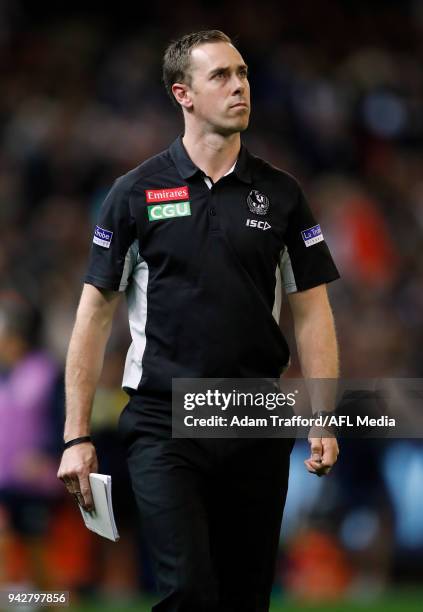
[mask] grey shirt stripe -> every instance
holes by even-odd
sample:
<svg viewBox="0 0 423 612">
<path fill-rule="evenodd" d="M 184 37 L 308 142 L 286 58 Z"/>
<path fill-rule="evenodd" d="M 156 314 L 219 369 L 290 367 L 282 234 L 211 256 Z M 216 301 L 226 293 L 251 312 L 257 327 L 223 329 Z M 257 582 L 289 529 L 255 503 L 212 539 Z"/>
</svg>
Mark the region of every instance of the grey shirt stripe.
<svg viewBox="0 0 423 612">
<path fill-rule="evenodd" d="M 283 285 L 284 289 L 287 294 L 295 292 L 298 290 L 297 287 L 290 257 L 287 247 L 284 247 L 281 253 L 280 262 L 280 267 Z"/>
</svg>

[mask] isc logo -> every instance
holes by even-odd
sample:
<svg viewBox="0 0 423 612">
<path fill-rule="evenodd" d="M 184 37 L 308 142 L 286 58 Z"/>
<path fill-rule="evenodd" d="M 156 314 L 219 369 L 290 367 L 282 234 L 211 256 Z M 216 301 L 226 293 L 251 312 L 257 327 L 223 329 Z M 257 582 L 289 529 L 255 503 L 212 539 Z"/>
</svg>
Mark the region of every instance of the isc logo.
<svg viewBox="0 0 423 612">
<path fill-rule="evenodd" d="M 247 219 L 246 224 L 247 226 L 263 230 L 271 229 L 271 225 L 266 221 L 259 220 L 253 219 Z"/>
</svg>

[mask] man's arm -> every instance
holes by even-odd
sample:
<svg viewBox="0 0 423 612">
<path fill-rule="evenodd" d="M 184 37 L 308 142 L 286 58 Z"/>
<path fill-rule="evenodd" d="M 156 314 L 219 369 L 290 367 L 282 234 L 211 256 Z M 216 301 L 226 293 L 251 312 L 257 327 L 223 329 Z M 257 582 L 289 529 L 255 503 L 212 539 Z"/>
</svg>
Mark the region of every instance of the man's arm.
<svg viewBox="0 0 423 612">
<path fill-rule="evenodd" d="M 66 406 L 66 418 L 64 434 L 65 442 L 77 437 L 89 435 L 93 399 L 103 365 L 106 345 L 111 331 L 113 316 L 123 293 L 98 289 L 86 283 L 83 289 L 69 346 L 66 363 L 65 378 Z M 95 448 L 89 441 L 70 447 L 64 451 L 57 475 L 65 484 L 69 492 L 77 496 L 78 500 L 85 509 L 90 510 L 94 507 L 89 482 L 89 473 L 99 471 Z"/>
<path fill-rule="evenodd" d="M 326 284 L 309 289 L 289 294 L 288 298 L 293 315 L 296 341 L 302 373 L 305 379 L 334 379 L 339 377 L 339 368 L 338 349 L 334 321 L 327 294 Z M 332 437 L 325 438 L 315 437 L 309 437 L 311 448 L 311 457 L 304 462 L 309 472 L 314 473 L 320 476 L 327 473 L 337 460 L 339 450 L 336 438 Z M 319 394 L 319 387 L 315 388 Z"/>
</svg>

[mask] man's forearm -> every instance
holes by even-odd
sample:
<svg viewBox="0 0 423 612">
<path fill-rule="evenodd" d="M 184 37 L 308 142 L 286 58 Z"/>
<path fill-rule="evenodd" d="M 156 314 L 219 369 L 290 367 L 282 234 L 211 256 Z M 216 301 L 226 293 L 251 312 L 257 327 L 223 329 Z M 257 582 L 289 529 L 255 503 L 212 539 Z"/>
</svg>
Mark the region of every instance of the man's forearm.
<svg viewBox="0 0 423 612">
<path fill-rule="evenodd" d="M 296 334 L 297 346 L 302 373 L 305 379 L 310 397 L 313 412 L 320 410 L 331 411 L 335 409 L 336 393 L 336 380 L 339 375 L 339 358 L 334 321 L 330 308 L 326 312 L 317 312 L 311 315 L 296 328 Z"/>
<path fill-rule="evenodd" d="M 305 378 L 337 378 L 339 375 L 339 355 L 334 322 L 332 313 L 329 311 L 325 313 L 318 313 L 309 317 L 296 327 L 295 333 L 298 352 L 302 373 Z"/>
<path fill-rule="evenodd" d="M 64 434 L 64 441 L 77 437 L 89 434 L 92 406 L 95 391 L 103 366 L 105 349 L 110 333 L 112 322 L 109 305 L 106 312 L 101 308 L 91 308 L 84 304 L 80 304 L 68 351 L 65 375 L 66 407 L 66 420 Z"/>
</svg>

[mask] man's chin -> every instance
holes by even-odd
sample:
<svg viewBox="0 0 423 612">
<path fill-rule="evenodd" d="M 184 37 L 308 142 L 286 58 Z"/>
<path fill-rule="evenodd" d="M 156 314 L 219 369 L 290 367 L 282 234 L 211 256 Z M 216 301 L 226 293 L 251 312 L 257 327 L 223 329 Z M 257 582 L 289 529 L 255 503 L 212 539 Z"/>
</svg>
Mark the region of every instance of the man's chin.
<svg viewBox="0 0 423 612">
<path fill-rule="evenodd" d="M 245 131 L 248 127 L 249 123 L 249 119 L 240 120 L 235 122 L 231 122 L 230 125 L 221 126 L 217 130 L 223 135 L 228 136 L 235 133 L 239 133 Z"/>
<path fill-rule="evenodd" d="M 245 122 L 244 120 L 240 126 L 238 131 L 242 132 L 246 130 L 248 127 L 249 123 L 249 119 L 248 118 Z"/>
</svg>

